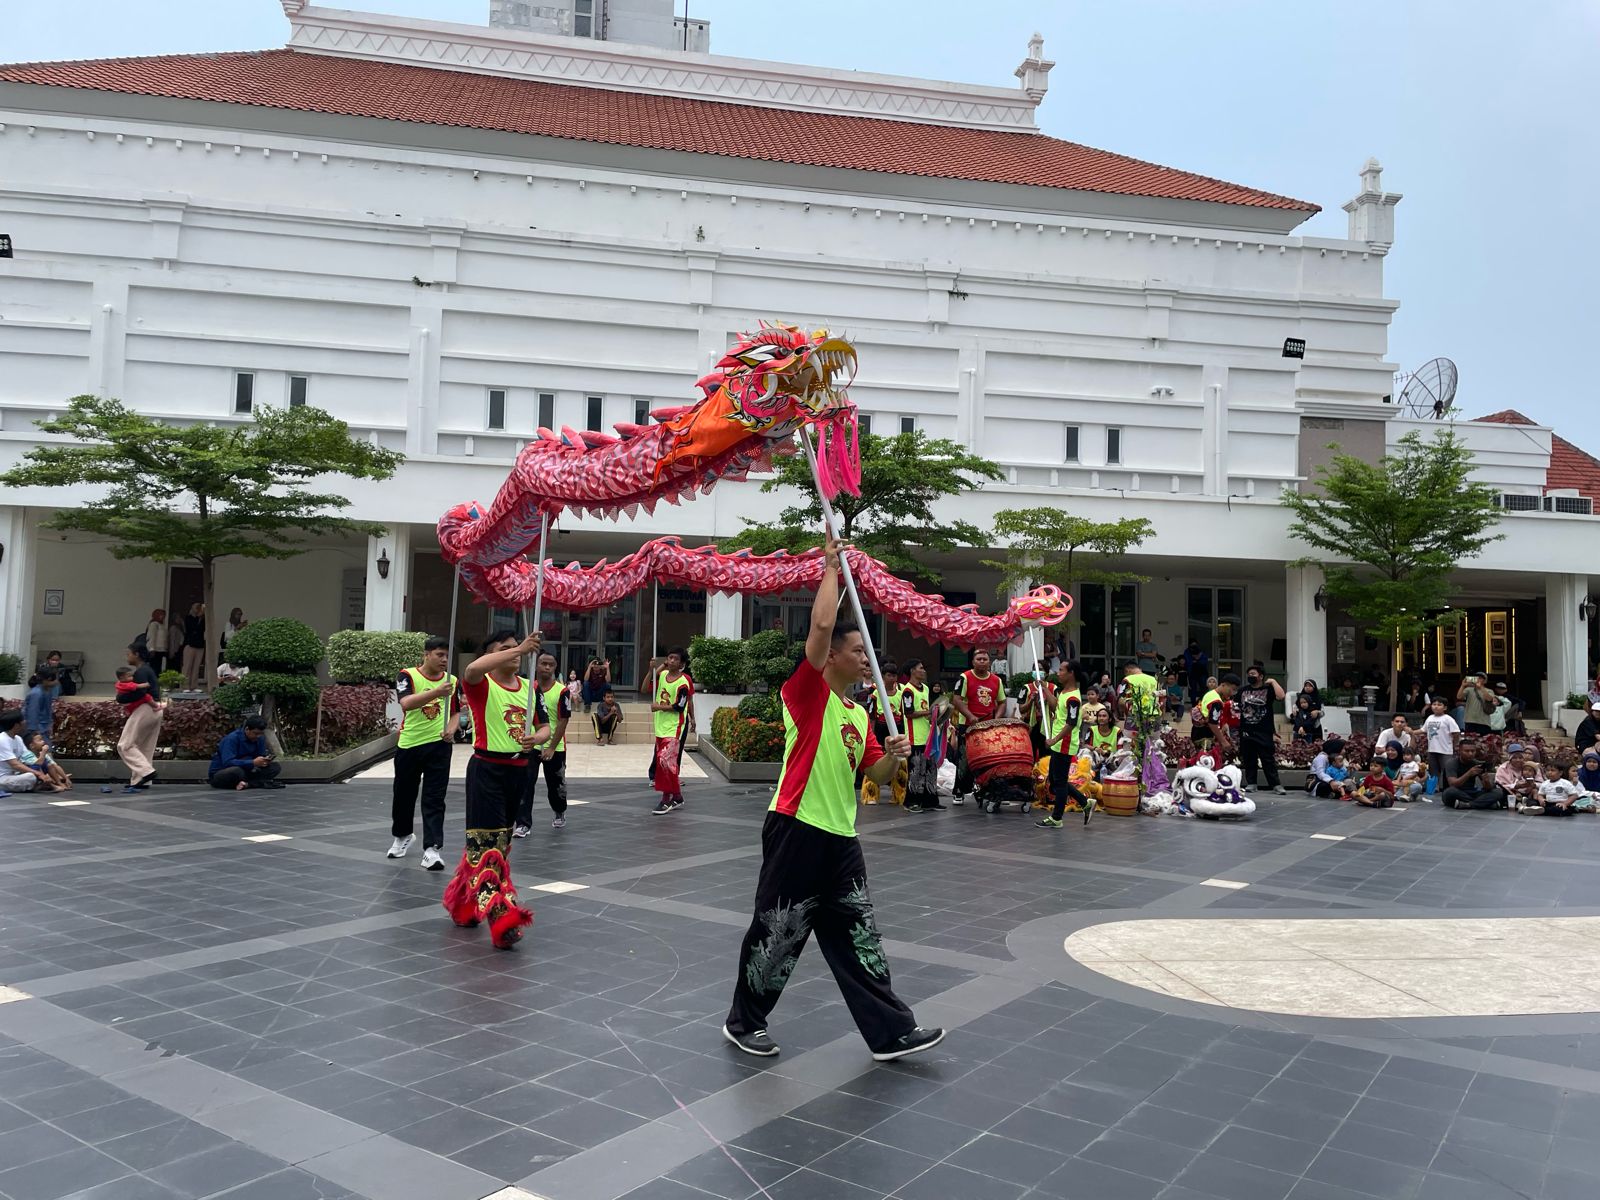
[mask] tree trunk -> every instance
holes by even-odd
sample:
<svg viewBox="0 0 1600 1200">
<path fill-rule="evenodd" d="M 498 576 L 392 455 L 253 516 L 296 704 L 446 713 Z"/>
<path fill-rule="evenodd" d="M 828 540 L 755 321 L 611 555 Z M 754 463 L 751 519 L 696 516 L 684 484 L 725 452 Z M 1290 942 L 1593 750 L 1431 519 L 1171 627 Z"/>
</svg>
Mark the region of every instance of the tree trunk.
<svg viewBox="0 0 1600 1200">
<path fill-rule="evenodd" d="M 1389 688 L 1389 711 L 1391 716 L 1397 711 L 1399 679 L 1399 671 L 1398 666 L 1393 666 L 1400 661 L 1399 652 L 1400 648 L 1398 640 L 1391 644 L 1391 653 L 1390 660 L 1392 667 L 1390 674 L 1391 678 Z"/>
<path fill-rule="evenodd" d="M 215 559 L 208 556 L 200 559 L 203 584 L 203 599 L 205 622 L 205 655 L 202 665 L 203 690 L 209 694 L 215 687 L 216 665 L 220 662 L 219 653 L 222 623 L 218 621 L 215 605 Z"/>
</svg>

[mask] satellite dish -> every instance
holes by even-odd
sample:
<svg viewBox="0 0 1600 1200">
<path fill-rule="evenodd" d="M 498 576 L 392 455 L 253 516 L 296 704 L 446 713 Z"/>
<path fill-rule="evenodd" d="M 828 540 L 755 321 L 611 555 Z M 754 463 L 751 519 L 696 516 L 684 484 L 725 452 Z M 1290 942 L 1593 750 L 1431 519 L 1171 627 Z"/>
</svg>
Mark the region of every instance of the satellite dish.
<svg viewBox="0 0 1600 1200">
<path fill-rule="evenodd" d="M 1452 407 L 1458 384 L 1457 366 L 1447 358 L 1439 357 L 1429 361 L 1408 377 L 1398 399 L 1404 415 L 1409 417 L 1442 419 Z"/>
</svg>

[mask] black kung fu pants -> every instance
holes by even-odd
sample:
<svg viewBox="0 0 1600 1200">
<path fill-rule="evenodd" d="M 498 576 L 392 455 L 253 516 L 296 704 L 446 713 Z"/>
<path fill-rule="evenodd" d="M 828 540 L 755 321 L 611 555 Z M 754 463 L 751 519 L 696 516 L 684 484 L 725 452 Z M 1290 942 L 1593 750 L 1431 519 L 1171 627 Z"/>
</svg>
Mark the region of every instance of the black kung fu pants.
<svg viewBox="0 0 1600 1200">
<path fill-rule="evenodd" d="M 558 816 L 563 815 L 568 807 L 565 780 L 566 750 L 560 750 L 553 753 L 548 761 L 544 760 L 541 753 L 534 751 L 530 753 L 525 786 L 519 801 L 517 817 L 517 823 L 526 826 L 532 826 L 533 799 L 541 769 L 545 778 L 548 802 L 553 813 Z"/>
<path fill-rule="evenodd" d="M 813 933 L 867 1046 L 874 1052 L 883 1051 L 916 1027 L 912 1012 L 892 991 L 889 970 L 868 891 L 864 858 L 857 839 L 827 832 L 786 815 L 769 811 L 762 830 L 763 857 L 757 888 L 754 917 L 742 945 L 732 1007 L 726 1024 L 730 1032 L 741 1035 L 767 1029 L 769 1015 L 777 1003 L 807 941 Z"/>
<path fill-rule="evenodd" d="M 446 791 L 448 787 L 452 750 L 450 742 L 441 739 L 415 746 L 397 749 L 395 757 L 392 805 L 392 837 L 403 838 L 412 834 L 419 784 L 421 788 L 421 804 L 424 846 L 442 849 Z"/>
</svg>

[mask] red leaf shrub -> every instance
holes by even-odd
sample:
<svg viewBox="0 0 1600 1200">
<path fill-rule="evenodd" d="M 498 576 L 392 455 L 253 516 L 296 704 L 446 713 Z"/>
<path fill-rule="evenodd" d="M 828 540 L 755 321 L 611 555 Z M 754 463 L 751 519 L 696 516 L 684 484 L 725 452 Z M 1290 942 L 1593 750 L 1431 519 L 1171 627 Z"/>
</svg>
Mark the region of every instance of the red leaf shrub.
<svg viewBox="0 0 1600 1200">
<path fill-rule="evenodd" d="M 115 757 L 115 748 L 125 720 L 125 712 L 122 706 L 112 701 L 57 704 L 53 738 L 58 756 L 64 759 L 107 759 Z M 164 715 L 155 753 L 158 759 L 210 759 L 223 736 L 237 726 L 237 721 L 210 700 L 170 701 Z"/>
<path fill-rule="evenodd" d="M 737 708 L 720 708 L 713 714 L 711 739 L 732 762 L 781 762 L 785 741 L 784 726 L 780 723 L 741 717 Z"/>
</svg>

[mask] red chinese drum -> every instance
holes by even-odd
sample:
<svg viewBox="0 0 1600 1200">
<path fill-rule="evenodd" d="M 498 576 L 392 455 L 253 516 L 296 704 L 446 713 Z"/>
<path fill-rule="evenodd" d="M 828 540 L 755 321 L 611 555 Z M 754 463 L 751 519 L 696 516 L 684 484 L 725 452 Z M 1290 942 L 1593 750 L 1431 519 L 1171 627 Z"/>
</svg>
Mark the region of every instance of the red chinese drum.
<svg viewBox="0 0 1600 1200">
<path fill-rule="evenodd" d="M 1019 778 L 1030 781 L 1035 761 L 1028 727 L 1022 720 L 1002 718 L 973 725 L 967 734 L 966 751 L 968 764 L 978 784 L 983 785 L 1000 778 Z"/>
</svg>

